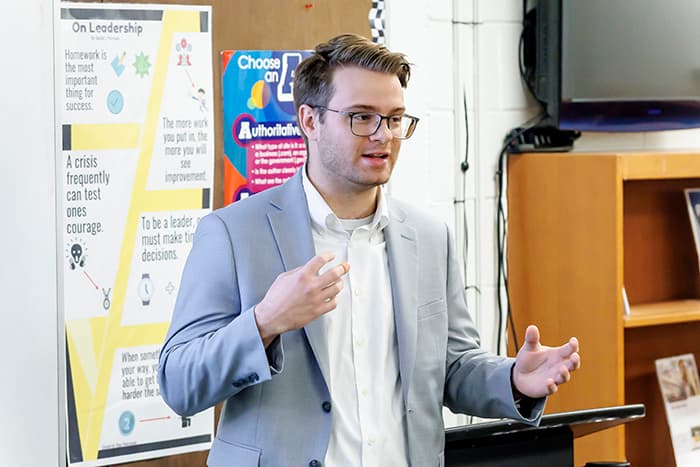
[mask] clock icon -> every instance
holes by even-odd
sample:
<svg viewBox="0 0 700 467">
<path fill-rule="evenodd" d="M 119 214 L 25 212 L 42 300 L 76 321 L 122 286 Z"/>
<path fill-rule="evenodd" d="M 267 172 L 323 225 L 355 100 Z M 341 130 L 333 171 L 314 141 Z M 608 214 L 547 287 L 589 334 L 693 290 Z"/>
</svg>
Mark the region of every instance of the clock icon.
<svg viewBox="0 0 700 467">
<path fill-rule="evenodd" d="M 107 97 L 107 107 L 110 112 L 114 114 L 118 114 L 122 111 L 124 104 L 124 100 L 123 96 L 121 92 L 115 89 L 115 90 L 110 91 Z"/>
<path fill-rule="evenodd" d="M 138 285 L 138 294 L 142 302 L 142 305 L 146 306 L 149 305 L 154 292 L 154 285 L 149 273 L 143 273 L 140 281 Z"/>
</svg>

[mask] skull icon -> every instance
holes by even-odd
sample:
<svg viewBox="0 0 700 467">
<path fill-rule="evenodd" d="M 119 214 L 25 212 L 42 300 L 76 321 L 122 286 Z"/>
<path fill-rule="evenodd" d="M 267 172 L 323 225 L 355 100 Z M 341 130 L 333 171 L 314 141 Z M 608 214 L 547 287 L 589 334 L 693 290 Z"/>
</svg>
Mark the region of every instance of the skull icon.
<svg viewBox="0 0 700 467">
<path fill-rule="evenodd" d="M 73 243 L 70 249 L 69 263 L 72 270 L 76 269 L 77 266 L 83 267 L 85 263 L 85 256 L 83 253 L 83 247 L 78 243 Z"/>
</svg>

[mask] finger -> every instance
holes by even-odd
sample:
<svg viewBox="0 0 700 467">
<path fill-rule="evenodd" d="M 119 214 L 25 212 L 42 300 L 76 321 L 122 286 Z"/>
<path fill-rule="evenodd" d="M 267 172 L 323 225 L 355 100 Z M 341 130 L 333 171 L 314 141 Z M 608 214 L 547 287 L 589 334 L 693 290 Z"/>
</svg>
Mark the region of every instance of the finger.
<svg viewBox="0 0 700 467">
<path fill-rule="evenodd" d="M 323 285 L 320 287 L 324 288 L 334 284 L 339 279 L 349 271 L 350 267 L 348 263 L 344 262 L 330 269 L 319 276 L 319 282 Z"/>
<path fill-rule="evenodd" d="M 319 315 L 324 314 L 335 309 L 337 306 L 337 302 L 338 296 L 343 287 L 343 282 L 339 281 L 338 283 L 328 288 L 324 289 L 324 293 L 320 301 L 316 306 L 317 314 Z"/>
<path fill-rule="evenodd" d="M 526 330 L 525 337 L 525 341 L 523 345 L 523 348 L 528 351 L 536 351 L 538 348 L 540 340 L 540 336 L 538 328 L 534 325 L 530 325 Z"/>
<path fill-rule="evenodd" d="M 563 358 L 567 358 L 574 353 L 578 352 L 579 348 L 579 344 L 577 338 L 572 337 L 567 343 L 559 347 L 558 350 L 559 356 Z"/>
<path fill-rule="evenodd" d="M 335 298 L 331 298 L 327 301 L 325 301 L 318 306 L 317 310 L 318 316 L 325 314 L 333 310 L 337 307 L 337 302 Z"/>
<path fill-rule="evenodd" d="M 559 375 L 557 379 L 557 384 L 563 384 L 569 381 L 571 377 L 569 372 L 566 366 L 562 365 L 559 369 Z"/>
<path fill-rule="evenodd" d="M 322 290 L 322 294 L 320 296 L 321 301 L 327 302 L 329 300 L 339 295 L 342 290 L 344 286 L 343 281 L 338 281 L 329 285 Z"/>
<path fill-rule="evenodd" d="M 579 348 L 579 342 L 577 338 L 575 337 L 571 337 L 568 344 L 575 348 L 575 351 L 578 352 Z"/>
<path fill-rule="evenodd" d="M 567 362 L 567 364 L 569 371 L 575 371 L 580 368 L 581 363 L 580 361 L 580 357 L 578 353 L 573 353 L 569 358 Z"/>
<path fill-rule="evenodd" d="M 564 381 L 562 382 L 569 382 L 571 378 L 571 375 L 569 371 L 566 371 L 565 375 L 564 373 Z"/>
<path fill-rule="evenodd" d="M 313 275 L 317 275 L 323 266 L 334 259 L 336 257 L 331 253 L 322 253 L 324 254 L 317 255 L 312 258 L 304 265 L 300 267 L 303 271 Z"/>
</svg>

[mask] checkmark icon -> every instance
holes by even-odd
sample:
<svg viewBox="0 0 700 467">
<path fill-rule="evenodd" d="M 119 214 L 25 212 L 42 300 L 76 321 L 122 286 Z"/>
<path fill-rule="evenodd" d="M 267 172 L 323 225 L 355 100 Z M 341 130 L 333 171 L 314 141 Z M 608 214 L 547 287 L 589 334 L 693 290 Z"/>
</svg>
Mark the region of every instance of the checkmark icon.
<svg viewBox="0 0 700 467">
<path fill-rule="evenodd" d="M 107 97 L 107 107 L 110 112 L 114 114 L 119 114 L 123 109 L 124 104 L 124 100 L 123 96 L 120 91 L 116 90 L 111 90 Z"/>
</svg>

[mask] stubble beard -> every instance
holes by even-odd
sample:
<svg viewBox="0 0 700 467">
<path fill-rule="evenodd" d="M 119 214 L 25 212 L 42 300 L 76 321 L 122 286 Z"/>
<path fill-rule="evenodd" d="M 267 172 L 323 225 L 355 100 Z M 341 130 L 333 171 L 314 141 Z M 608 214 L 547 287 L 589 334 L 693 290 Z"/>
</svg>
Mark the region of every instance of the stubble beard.
<svg viewBox="0 0 700 467">
<path fill-rule="evenodd" d="M 389 165 L 389 174 L 380 178 L 373 174 L 369 176 L 365 175 L 355 163 L 355 154 L 345 150 L 325 134 L 319 141 L 318 148 L 319 150 L 317 156 L 319 165 L 326 173 L 326 178 L 333 180 L 334 186 L 342 185 L 354 191 L 365 191 L 382 185 L 388 182 L 392 173 L 394 164 L 392 161 L 388 161 Z M 392 158 L 392 154 L 388 157 Z"/>
</svg>

